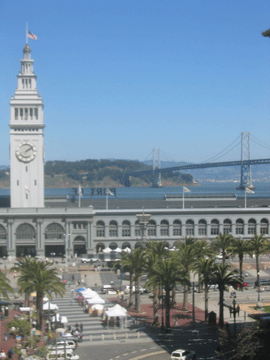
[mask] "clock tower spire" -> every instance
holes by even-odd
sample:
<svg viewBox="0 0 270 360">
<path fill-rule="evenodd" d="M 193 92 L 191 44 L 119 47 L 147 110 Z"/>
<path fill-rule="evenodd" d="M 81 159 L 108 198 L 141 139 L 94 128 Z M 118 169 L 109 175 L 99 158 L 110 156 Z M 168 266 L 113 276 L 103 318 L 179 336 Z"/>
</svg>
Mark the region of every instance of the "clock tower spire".
<svg viewBox="0 0 270 360">
<path fill-rule="evenodd" d="M 31 59 L 31 49 L 27 43 L 23 49 L 23 59 L 20 60 L 21 64 L 21 72 L 17 75 L 18 83 L 15 93 L 10 102 L 10 182 L 11 204 L 11 208 L 26 207 L 44 207 L 44 151 L 43 130 L 44 126 L 43 119 L 43 101 L 36 88 L 36 76 L 33 70 L 33 64 L 34 60 Z"/>
</svg>

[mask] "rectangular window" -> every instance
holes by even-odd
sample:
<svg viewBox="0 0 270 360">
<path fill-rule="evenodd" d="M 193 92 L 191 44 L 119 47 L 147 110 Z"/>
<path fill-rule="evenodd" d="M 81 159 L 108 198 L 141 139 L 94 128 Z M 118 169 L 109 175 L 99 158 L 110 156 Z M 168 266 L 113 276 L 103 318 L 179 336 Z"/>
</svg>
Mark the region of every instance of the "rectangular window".
<svg viewBox="0 0 270 360">
<path fill-rule="evenodd" d="M 130 235 L 130 230 L 128 229 L 122 229 L 122 236 L 125 237 L 129 237 Z"/>
<path fill-rule="evenodd" d="M 25 120 L 29 119 L 28 118 L 28 108 L 25 108 Z"/>
<path fill-rule="evenodd" d="M 117 231 L 117 229 L 113 230 L 115 229 L 110 229 L 109 232 L 109 236 L 112 237 L 117 237 L 118 236 Z"/>
<path fill-rule="evenodd" d="M 236 226 L 236 235 L 243 235 L 244 234 L 244 230 L 242 225 L 238 226 Z"/>
<path fill-rule="evenodd" d="M 15 120 L 18 120 L 18 108 L 15 108 Z"/>
<path fill-rule="evenodd" d="M 28 194 L 26 194 L 26 199 L 28 199 Z"/>
<path fill-rule="evenodd" d="M 254 226 L 249 226 L 248 229 L 248 234 L 254 235 L 256 232 L 256 227 Z"/>
<path fill-rule="evenodd" d="M 194 228 L 193 227 L 191 228 L 186 228 L 186 236 L 194 236 Z"/>
<path fill-rule="evenodd" d="M 206 228 L 205 227 L 201 227 L 201 229 L 199 226 L 198 230 L 198 234 L 202 236 L 206 235 Z"/>
<path fill-rule="evenodd" d="M 31 79 L 29 79 L 29 87 L 31 90 Z"/>
<path fill-rule="evenodd" d="M 173 231 L 173 236 L 181 236 L 181 228 L 174 228 Z"/>
<path fill-rule="evenodd" d="M 28 79 L 25 79 L 25 86 L 27 90 L 28 88 Z"/>
<path fill-rule="evenodd" d="M 219 226 L 218 225 L 216 226 L 212 226 L 211 229 L 211 235 L 219 235 Z"/>
<path fill-rule="evenodd" d="M 17 187 L 19 184 L 19 180 L 17 180 Z"/>
<path fill-rule="evenodd" d="M 34 185 L 37 185 L 37 180 L 34 180 Z"/>
<path fill-rule="evenodd" d="M 38 119 L 38 108 L 35 108 L 35 118 Z"/>
<path fill-rule="evenodd" d="M 97 230 L 97 237 L 105 237 L 105 233 L 104 229 L 100 229 L 102 230 Z"/>
<path fill-rule="evenodd" d="M 25 169 L 26 172 L 28 172 L 28 166 L 26 166 Z"/>
<path fill-rule="evenodd" d="M 141 236 L 141 232 L 140 228 L 138 229 L 139 228 L 135 228 L 135 236 Z"/>
<path fill-rule="evenodd" d="M 22 121 L 23 118 L 23 108 L 20 108 L 20 117 Z"/>
<path fill-rule="evenodd" d="M 161 228 L 160 231 L 160 235 L 163 236 L 169 236 L 169 230 L 166 228 Z"/>
<path fill-rule="evenodd" d="M 24 89 L 25 86 L 24 79 L 22 79 L 22 86 Z"/>
<path fill-rule="evenodd" d="M 33 110 L 34 109 L 30 108 L 30 117 L 32 120 L 33 116 Z"/>
</svg>

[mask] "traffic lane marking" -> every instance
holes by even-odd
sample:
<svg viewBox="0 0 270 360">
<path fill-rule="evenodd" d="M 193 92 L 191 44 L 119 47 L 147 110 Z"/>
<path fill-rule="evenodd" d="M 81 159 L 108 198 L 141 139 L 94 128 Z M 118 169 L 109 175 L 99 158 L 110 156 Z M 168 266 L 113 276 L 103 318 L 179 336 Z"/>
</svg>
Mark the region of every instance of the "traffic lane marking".
<svg viewBox="0 0 270 360">
<path fill-rule="evenodd" d="M 142 355 L 134 357 L 135 358 L 128 359 L 131 360 L 140 360 L 144 358 L 161 354 L 166 353 L 168 354 L 168 352 L 164 350 L 160 351 L 155 352 Z"/>
</svg>

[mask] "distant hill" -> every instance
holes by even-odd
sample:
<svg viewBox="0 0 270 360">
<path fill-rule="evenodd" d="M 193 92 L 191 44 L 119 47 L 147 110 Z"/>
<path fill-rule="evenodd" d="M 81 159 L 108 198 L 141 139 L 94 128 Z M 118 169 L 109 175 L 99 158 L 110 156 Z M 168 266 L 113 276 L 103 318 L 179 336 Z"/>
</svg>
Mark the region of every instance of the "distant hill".
<svg viewBox="0 0 270 360">
<path fill-rule="evenodd" d="M 99 160 L 91 159 L 72 162 L 70 161 L 47 161 L 44 168 L 45 176 L 45 187 L 70 187 L 77 186 L 79 182 L 83 186 L 98 186 L 102 187 L 111 186 L 124 186 L 124 174 L 137 171 L 146 170 L 151 170 L 152 167 L 139 161 L 127 160 L 115 160 L 103 159 Z M 183 184 L 188 184 L 192 183 L 193 179 L 191 175 L 178 173 L 170 173 L 162 175 L 162 182 L 164 186 L 175 186 Z M 132 176 L 132 186 L 150 186 L 152 182 L 152 176 L 151 172 L 148 174 L 144 174 L 137 178 Z M 5 169 L 0 170 L 0 187 L 9 187 L 9 175 Z"/>
</svg>

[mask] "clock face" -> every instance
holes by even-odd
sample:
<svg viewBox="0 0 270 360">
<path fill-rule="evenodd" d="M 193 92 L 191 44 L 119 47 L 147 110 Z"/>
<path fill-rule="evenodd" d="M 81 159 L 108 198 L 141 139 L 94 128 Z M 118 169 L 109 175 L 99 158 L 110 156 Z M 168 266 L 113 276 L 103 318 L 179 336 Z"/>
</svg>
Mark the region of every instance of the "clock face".
<svg viewBox="0 0 270 360">
<path fill-rule="evenodd" d="M 35 158 L 36 154 L 36 148 L 31 142 L 27 141 L 23 141 L 16 149 L 16 155 L 19 160 L 25 162 L 29 162 L 33 160 Z"/>
</svg>

